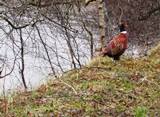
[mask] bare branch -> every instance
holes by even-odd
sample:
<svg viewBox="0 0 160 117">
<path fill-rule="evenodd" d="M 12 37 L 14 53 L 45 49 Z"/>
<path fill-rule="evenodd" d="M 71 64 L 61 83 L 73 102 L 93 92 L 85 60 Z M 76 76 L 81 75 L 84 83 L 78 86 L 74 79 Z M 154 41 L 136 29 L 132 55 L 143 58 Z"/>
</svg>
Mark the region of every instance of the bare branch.
<svg viewBox="0 0 160 117">
<path fill-rule="evenodd" d="M 69 1 L 69 2 L 64 1 L 66 2 L 58 1 L 50 1 L 44 2 L 42 3 L 41 1 L 36 3 L 31 2 L 28 4 L 36 7 L 45 8 L 43 7 L 48 7 L 54 5 L 61 5 L 64 4 L 62 5 L 67 4 L 71 4 L 73 3 Z"/>
<path fill-rule="evenodd" d="M 157 7 L 152 9 L 145 14 L 147 15 L 144 15 L 137 19 L 140 21 L 147 20 L 149 18 L 150 18 L 151 15 L 158 11 L 160 11 L 160 6 Z"/>
<path fill-rule="evenodd" d="M 22 26 L 16 26 L 8 19 L 6 17 L 0 16 L 3 20 L 4 20 L 14 29 L 20 29 L 25 28 L 31 24 L 27 24 Z"/>
<path fill-rule="evenodd" d="M 87 6 L 92 2 L 97 1 L 95 0 L 85 0 L 85 6 Z"/>
</svg>

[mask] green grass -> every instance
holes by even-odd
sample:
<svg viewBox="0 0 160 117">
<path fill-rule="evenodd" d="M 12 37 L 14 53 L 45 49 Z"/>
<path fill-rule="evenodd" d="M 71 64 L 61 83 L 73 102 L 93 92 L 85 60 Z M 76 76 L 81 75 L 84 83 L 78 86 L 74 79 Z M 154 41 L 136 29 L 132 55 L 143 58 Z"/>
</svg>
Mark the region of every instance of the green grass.
<svg viewBox="0 0 160 117">
<path fill-rule="evenodd" d="M 45 117 L 49 117 L 53 115 L 56 117 L 120 117 L 144 117 L 148 116 L 151 117 L 160 116 L 160 57 L 160 53 L 156 54 L 159 52 L 160 48 L 158 45 L 153 51 L 151 51 L 148 57 L 140 58 L 142 59 L 123 58 L 118 62 L 116 64 L 112 62 L 110 58 L 104 57 L 106 58 L 99 57 L 94 59 L 86 66 L 80 69 L 73 70 L 69 71 L 62 76 L 58 79 L 54 80 L 49 80 L 47 84 L 41 86 L 36 90 L 28 92 L 18 92 L 10 97 L 9 96 L 7 101 L 2 98 L 0 100 L 0 116 L 15 117 L 36 117 L 40 116 Z"/>
<path fill-rule="evenodd" d="M 148 112 L 146 108 L 147 107 L 139 107 L 135 108 L 135 117 L 147 117 L 147 112 Z"/>
</svg>

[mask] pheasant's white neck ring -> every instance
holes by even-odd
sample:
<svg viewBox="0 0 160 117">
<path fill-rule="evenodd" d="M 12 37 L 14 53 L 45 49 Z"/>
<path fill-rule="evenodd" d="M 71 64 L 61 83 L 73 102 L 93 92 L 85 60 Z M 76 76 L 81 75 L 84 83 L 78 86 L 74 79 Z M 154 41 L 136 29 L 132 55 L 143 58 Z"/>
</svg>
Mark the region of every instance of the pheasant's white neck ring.
<svg viewBox="0 0 160 117">
<path fill-rule="evenodd" d="M 127 34 L 127 31 L 123 31 L 120 33 L 124 34 Z"/>
</svg>

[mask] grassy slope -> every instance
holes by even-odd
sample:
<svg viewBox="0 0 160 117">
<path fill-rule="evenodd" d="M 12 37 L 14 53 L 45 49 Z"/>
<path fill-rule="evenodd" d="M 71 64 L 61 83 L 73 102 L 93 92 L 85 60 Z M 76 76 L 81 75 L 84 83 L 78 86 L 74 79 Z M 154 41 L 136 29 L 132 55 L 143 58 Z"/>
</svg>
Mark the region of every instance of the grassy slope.
<svg viewBox="0 0 160 117">
<path fill-rule="evenodd" d="M 47 85 L 43 85 L 36 90 L 31 92 L 26 92 L 18 93 L 9 98 L 9 102 L 7 106 L 5 106 L 4 99 L 0 100 L 0 108 L 1 116 L 4 116 L 4 111 L 6 110 L 8 114 L 6 115 L 14 115 L 14 117 L 49 117 L 53 115 L 60 117 L 105 117 L 130 117 L 134 116 L 139 117 L 144 117 L 147 115 L 150 117 L 160 117 L 160 53 L 160 45 L 153 49 L 149 57 L 134 60 L 130 58 L 123 58 L 122 60 L 115 64 L 108 58 L 97 58 L 92 60 L 90 64 L 83 68 L 78 70 L 73 70 L 64 74 L 60 79 L 50 80 Z"/>
</svg>

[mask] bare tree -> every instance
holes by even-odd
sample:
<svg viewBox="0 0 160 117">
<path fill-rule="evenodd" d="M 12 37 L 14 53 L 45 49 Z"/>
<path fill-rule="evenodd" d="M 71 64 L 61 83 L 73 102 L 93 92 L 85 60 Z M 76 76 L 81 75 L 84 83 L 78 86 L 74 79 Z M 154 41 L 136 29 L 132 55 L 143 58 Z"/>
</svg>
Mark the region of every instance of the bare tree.
<svg viewBox="0 0 160 117">
<path fill-rule="evenodd" d="M 21 44 L 20 49 L 21 52 L 20 53 L 21 58 L 20 56 L 21 60 L 21 66 L 19 67 L 21 76 L 23 83 L 25 89 L 27 89 L 27 84 L 26 84 L 24 72 L 25 68 L 24 54 L 24 42 L 23 38 L 22 31 L 23 30 L 19 29 L 20 35 L 20 46 Z"/>
<path fill-rule="evenodd" d="M 43 40 L 39 29 L 37 26 L 35 26 L 39 36 L 41 42 L 45 50 L 48 60 L 49 63 L 53 74 L 56 75 L 56 74 L 55 70 L 52 64 L 51 58 L 50 57 L 46 44 Z"/>
</svg>

